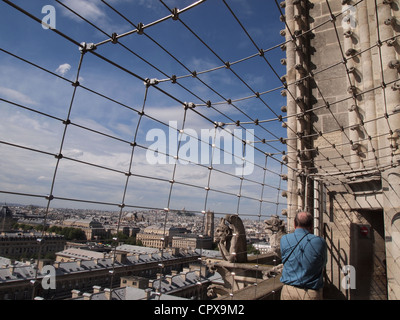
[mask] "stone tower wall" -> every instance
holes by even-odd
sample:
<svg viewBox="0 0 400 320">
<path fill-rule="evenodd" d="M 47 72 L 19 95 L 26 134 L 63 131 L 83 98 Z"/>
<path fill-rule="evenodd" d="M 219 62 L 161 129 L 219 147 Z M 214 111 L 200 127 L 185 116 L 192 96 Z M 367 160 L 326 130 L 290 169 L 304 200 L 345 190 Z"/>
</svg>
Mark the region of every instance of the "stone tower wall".
<svg viewBox="0 0 400 320">
<path fill-rule="evenodd" d="M 288 176 L 288 226 L 292 227 L 294 214 L 299 210 L 308 210 L 314 212 L 316 233 L 327 238 L 330 256 L 327 267 L 327 282 L 335 295 L 349 298 L 379 298 L 400 299 L 400 276 L 398 258 L 400 254 L 399 227 L 400 205 L 400 169 L 399 165 L 400 93 L 397 81 L 399 77 L 400 29 L 400 5 L 397 0 L 357 1 L 334 1 L 318 0 L 308 1 L 286 0 L 284 4 L 286 28 L 283 33 L 286 38 L 287 93 L 288 157 Z M 364 274 L 371 277 L 363 282 L 370 282 L 367 286 L 359 283 L 358 291 L 344 288 L 341 282 L 345 275 L 341 268 L 352 263 L 358 263 L 359 281 Z M 358 237 L 363 224 L 370 229 L 371 256 L 381 256 L 379 261 L 371 260 L 367 270 L 362 268 L 361 241 L 366 240 Z M 378 278 L 384 276 L 387 281 L 387 289 L 377 286 Z"/>
</svg>

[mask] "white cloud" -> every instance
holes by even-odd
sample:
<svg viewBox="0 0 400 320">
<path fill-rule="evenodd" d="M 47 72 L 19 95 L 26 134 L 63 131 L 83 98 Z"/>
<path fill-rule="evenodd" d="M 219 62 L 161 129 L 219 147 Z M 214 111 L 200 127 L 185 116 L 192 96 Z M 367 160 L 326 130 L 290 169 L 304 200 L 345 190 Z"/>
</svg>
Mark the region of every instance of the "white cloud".
<svg viewBox="0 0 400 320">
<path fill-rule="evenodd" d="M 83 157 L 84 153 L 82 150 L 78 149 L 73 149 L 69 150 L 65 150 L 65 152 L 64 153 L 68 155 L 70 157 L 75 158 L 79 158 Z"/>
<path fill-rule="evenodd" d="M 70 71 L 71 67 L 71 65 L 67 63 L 63 64 L 61 64 L 56 70 L 56 72 L 62 76 L 65 76 L 68 71 Z"/>
<path fill-rule="evenodd" d="M 38 104 L 29 97 L 30 96 L 25 95 L 25 94 L 13 89 L 2 87 L 0 87 L 0 95 L 4 98 L 12 101 L 13 102 L 20 103 L 26 105 L 36 105 Z"/>
<path fill-rule="evenodd" d="M 69 8 L 78 13 L 87 19 L 96 21 L 101 18 L 105 18 L 105 14 L 99 7 L 100 1 L 94 0 L 88 0 L 84 1 L 78 0 L 66 0 L 68 1 L 64 1 L 65 6 L 69 7 Z M 66 14 L 73 19 L 82 21 L 81 19 L 70 11 L 65 11 Z"/>
<path fill-rule="evenodd" d="M 79 23 L 83 23 L 85 21 L 78 16 L 79 15 L 86 19 L 97 26 L 101 29 L 111 34 L 113 32 L 121 33 L 126 31 L 126 23 L 120 23 L 116 24 L 110 19 L 109 14 L 109 10 L 106 5 L 102 4 L 102 2 L 98 0 L 88 0 L 84 1 L 78 0 L 67 0 L 63 2 L 66 7 L 62 6 L 61 9 L 64 15 L 73 20 Z M 112 4 L 121 1 L 119 0 L 109 1 Z M 100 35 L 104 38 L 104 33 Z M 71 9 L 72 11 L 68 10 L 67 8 Z M 76 12 L 77 14 L 73 13 Z"/>
</svg>

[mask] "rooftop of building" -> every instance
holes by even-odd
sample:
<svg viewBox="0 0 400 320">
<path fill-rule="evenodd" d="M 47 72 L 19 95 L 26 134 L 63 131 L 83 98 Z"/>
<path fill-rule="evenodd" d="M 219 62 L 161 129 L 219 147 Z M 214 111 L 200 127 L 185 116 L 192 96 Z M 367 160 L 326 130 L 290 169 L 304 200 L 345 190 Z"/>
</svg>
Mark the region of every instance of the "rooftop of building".
<svg viewBox="0 0 400 320">
<path fill-rule="evenodd" d="M 106 257 L 106 253 L 100 252 L 78 248 L 69 248 L 57 253 L 57 256 L 69 258 L 86 260 L 97 259 L 102 259 Z"/>
<path fill-rule="evenodd" d="M 103 301 L 110 300 L 108 295 L 111 294 L 111 300 L 163 300 L 161 301 L 170 300 L 188 300 L 188 299 L 175 296 L 167 294 L 159 294 L 155 292 L 150 289 L 143 289 L 132 287 L 125 287 L 121 288 L 117 288 L 110 291 L 104 291 L 97 293 L 76 293 L 79 294 L 77 297 L 72 298 L 72 300 L 86 300 Z"/>
<path fill-rule="evenodd" d="M 89 227 L 94 228 L 92 227 L 100 228 L 98 227 L 102 228 L 103 227 L 102 223 L 93 218 L 79 219 L 71 218 L 63 221 L 63 224 L 66 226 L 71 226 L 71 227 L 76 226 L 83 227 L 81 226 L 87 227 Z"/>
<path fill-rule="evenodd" d="M 134 279 L 139 278 L 147 281 L 149 286 L 146 288 L 141 288 L 133 286 L 120 287 L 112 290 L 112 295 L 111 300 L 187 300 L 189 299 L 172 295 L 184 289 L 206 283 L 213 283 L 224 284 L 221 275 L 216 272 L 214 273 L 208 273 L 201 275 L 198 270 L 191 270 L 185 269 L 181 272 L 159 277 L 158 279 L 151 280 L 138 277 L 125 277 Z M 96 290 L 94 287 L 93 293 L 83 293 L 75 291 L 76 296 L 72 300 L 110 300 L 111 289 L 106 288 L 102 291 L 98 286 Z"/>
<path fill-rule="evenodd" d="M 124 251 L 128 253 L 141 254 L 145 254 L 158 253 L 160 250 L 157 248 L 146 247 L 142 246 L 131 245 L 125 244 L 123 244 L 116 247 L 117 252 L 118 251 Z"/>
<path fill-rule="evenodd" d="M 46 239 L 63 239 L 64 237 L 63 235 L 53 234 L 55 233 L 45 234 L 44 235 L 40 232 L 20 232 L 22 231 L 14 232 L 10 231 L 8 232 L 1 232 L 0 235 L 0 240 L 13 239 L 37 239 L 41 238 Z"/>
<path fill-rule="evenodd" d="M 96 270 L 107 269 L 114 267 L 118 268 L 119 267 L 130 265 L 144 264 L 153 262 L 157 262 L 176 258 L 174 252 L 166 250 L 162 253 L 149 253 L 131 255 L 127 255 L 122 263 L 112 258 L 102 258 L 82 259 L 82 255 L 78 255 L 76 261 L 60 262 L 56 262 L 52 265 L 56 268 L 56 275 L 63 275 L 78 272 L 84 272 Z M 8 281 L 29 280 L 34 278 L 37 264 L 33 262 L 28 262 L 24 263 L 15 261 L 0 257 L 0 284 Z M 185 257 L 198 256 L 197 252 L 179 252 L 179 256 Z M 47 273 L 42 274 L 39 269 L 38 278 L 40 279 L 44 277 Z"/>
<path fill-rule="evenodd" d="M 162 225 L 150 225 L 144 229 L 142 233 L 171 233 L 169 232 L 184 233 L 189 231 L 186 228 L 169 225 L 165 226 L 165 227 Z"/>
</svg>

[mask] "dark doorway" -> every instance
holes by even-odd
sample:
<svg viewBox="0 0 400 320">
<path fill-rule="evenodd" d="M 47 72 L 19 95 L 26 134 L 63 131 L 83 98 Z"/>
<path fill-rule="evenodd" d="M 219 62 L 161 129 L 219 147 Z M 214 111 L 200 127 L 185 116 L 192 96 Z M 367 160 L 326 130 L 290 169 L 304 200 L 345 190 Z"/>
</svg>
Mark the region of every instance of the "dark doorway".
<svg viewBox="0 0 400 320">
<path fill-rule="evenodd" d="M 350 237 L 351 241 L 350 248 L 350 264 L 356 269 L 356 288 L 350 290 L 350 300 L 387 300 L 387 285 L 386 266 L 385 239 L 384 233 L 383 210 L 360 210 L 359 212 L 366 222 L 362 224 L 352 223 Z"/>
</svg>

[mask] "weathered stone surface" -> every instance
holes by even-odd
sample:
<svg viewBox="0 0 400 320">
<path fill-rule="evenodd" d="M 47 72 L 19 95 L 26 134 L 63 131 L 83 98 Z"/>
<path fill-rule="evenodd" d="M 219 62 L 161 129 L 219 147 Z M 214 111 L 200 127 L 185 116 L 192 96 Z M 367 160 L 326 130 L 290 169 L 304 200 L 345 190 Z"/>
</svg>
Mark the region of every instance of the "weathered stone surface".
<svg viewBox="0 0 400 320">
<path fill-rule="evenodd" d="M 217 240 L 219 249 L 224 259 L 230 262 L 234 262 L 238 263 L 247 262 L 247 247 L 245 230 L 242 221 L 238 215 L 227 215 L 223 218 L 221 218 L 220 223 L 216 231 L 216 240 Z"/>
</svg>

